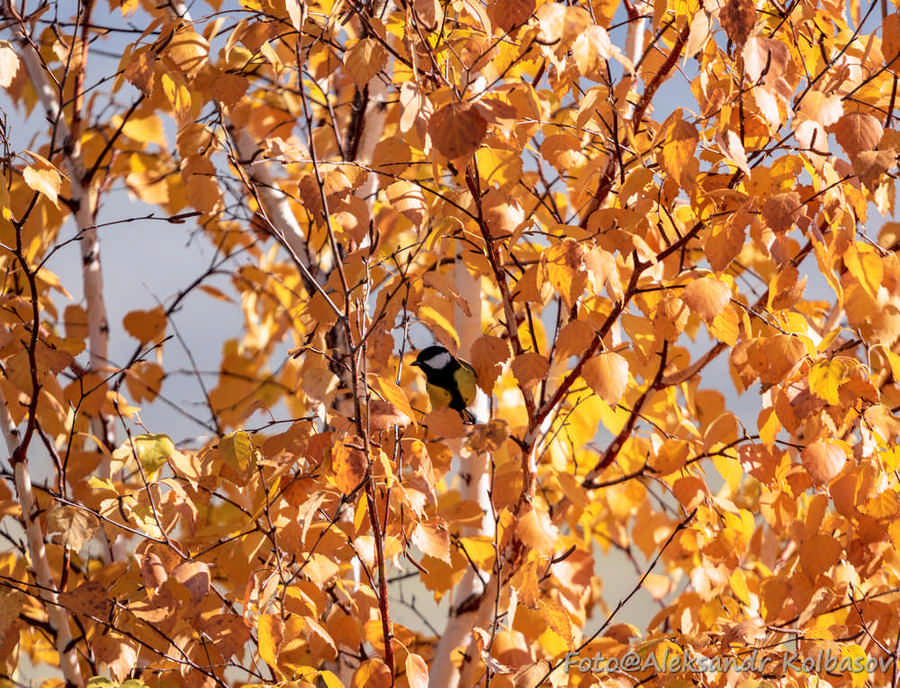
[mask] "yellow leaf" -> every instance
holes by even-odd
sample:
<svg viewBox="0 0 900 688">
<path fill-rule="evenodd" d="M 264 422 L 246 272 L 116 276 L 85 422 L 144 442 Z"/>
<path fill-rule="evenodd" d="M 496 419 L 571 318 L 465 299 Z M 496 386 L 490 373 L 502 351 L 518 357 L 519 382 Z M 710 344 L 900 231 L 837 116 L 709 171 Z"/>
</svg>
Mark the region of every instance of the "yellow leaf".
<svg viewBox="0 0 900 688">
<path fill-rule="evenodd" d="M 616 352 L 605 352 L 591 358 L 584 365 L 582 369 L 582 375 L 587 383 L 607 404 L 616 405 L 624 393 L 629 379 L 629 366 L 627 360 Z"/>
<path fill-rule="evenodd" d="M 51 166 L 47 165 L 41 165 L 41 167 L 31 166 L 26 167 L 23 173 L 23 177 L 26 184 L 35 191 L 42 194 L 58 206 L 58 196 L 61 186 L 61 177 L 57 170 Z"/>
<path fill-rule="evenodd" d="M 683 187 L 688 186 L 696 175 L 697 163 L 694 154 L 699 138 L 696 128 L 691 123 L 679 118 L 672 126 L 662 148 L 660 163 L 664 169 Z"/>
<path fill-rule="evenodd" d="M 15 51 L 7 41 L 0 41 L 0 87 L 7 88 L 11 85 L 18 71 L 20 64 L 19 59 Z"/>
<path fill-rule="evenodd" d="M 411 407 L 407 396 L 404 390 L 390 380 L 382 376 L 372 376 L 370 379 L 372 388 L 386 401 L 394 406 L 410 420 L 416 417 Z"/>
<path fill-rule="evenodd" d="M 346 53 L 344 59 L 344 66 L 358 88 L 361 89 L 384 68 L 387 62 L 388 53 L 381 43 L 375 38 L 365 38 L 354 44 Z"/>
<path fill-rule="evenodd" d="M 259 616 L 257 622 L 259 654 L 261 659 L 274 669 L 278 664 L 278 652 L 283 640 L 283 635 L 284 625 L 282 620 L 279 616 L 271 614 L 264 614 Z"/>
<path fill-rule="evenodd" d="M 809 376 L 810 391 L 828 403 L 836 406 L 840 404 L 838 389 L 845 376 L 845 364 L 839 359 L 826 360 L 817 363 L 810 369 Z"/>
<path fill-rule="evenodd" d="M 253 451 L 253 447 L 249 434 L 243 431 L 238 431 L 221 439 L 219 443 L 219 447 L 223 460 L 234 468 L 240 473 L 246 475 L 250 469 L 254 467 L 255 463 Z"/>
</svg>

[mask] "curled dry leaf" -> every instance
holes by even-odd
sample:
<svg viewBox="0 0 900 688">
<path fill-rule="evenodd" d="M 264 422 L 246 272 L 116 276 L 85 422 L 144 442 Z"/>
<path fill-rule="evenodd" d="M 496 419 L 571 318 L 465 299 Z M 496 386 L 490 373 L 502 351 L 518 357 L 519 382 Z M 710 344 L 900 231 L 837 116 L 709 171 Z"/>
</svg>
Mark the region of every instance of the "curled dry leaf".
<svg viewBox="0 0 900 688">
<path fill-rule="evenodd" d="M 801 453 L 801 459 L 811 478 L 818 486 L 829 482 L 840 473 L 846 462 L 846 452 L 836 443 L 825 440 L 816 440 L 808 445 Z"/>
<path fill-rule="evenodd" d="M 756 22 L 756 9 L 754 0 L 726 0 L 719 13 L 719 20 L 729 39 L 738 46 L 743 46 L 750 34 Z"/>
<path fill-rule="evenodd" d="M 728 304 L 731 297 L 731 289 L 728 284 L 712 276 L 707 276 L 693 281 L 685 288 L 681 298 L 692 311 L 696 313 L 707 322 L 712 321 Z"/>
<path fill-rule="evenodd" d="M 466 103 L 450 103 L 436 111 L 429 120 L 429 132 L 435 147 L 440 153 L 448 158 L 453 159 L 470 155 L 478 148 L 487 131 L 487 123 L 476 107 Z"/>
<path fill-rule="evenodd" d="M 48 539 L 51 543 L 68 547 L 77 552 L 95 535 L 99 528 L 99 524 L 96 517 L 88 511 L 71 506 L 57 506 L 48 513 L 46 531 Z"/>
</svg>

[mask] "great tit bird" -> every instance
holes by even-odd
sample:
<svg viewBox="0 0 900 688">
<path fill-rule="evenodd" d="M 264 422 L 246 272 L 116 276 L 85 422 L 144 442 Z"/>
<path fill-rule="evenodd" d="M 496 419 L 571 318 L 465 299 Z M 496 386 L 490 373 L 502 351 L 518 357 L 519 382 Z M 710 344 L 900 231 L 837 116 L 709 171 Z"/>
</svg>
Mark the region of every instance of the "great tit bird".
<svg viewBox="0 0 900 688">
<path fill-rule="evenodd" d="M 448 406 L 460 413 L 465 422 L 474 422 L 475 418 L 466 408 L 474 401 L 476 394 L 477 376 L 471 365 L 452 356 L 446 348 L 437 345 L 428 347 L 420 351 L 416 359 L 411 365 L 422 369 L 426 377 L 426 389 L 429 395 L 433 410 Z"/>
</svg>

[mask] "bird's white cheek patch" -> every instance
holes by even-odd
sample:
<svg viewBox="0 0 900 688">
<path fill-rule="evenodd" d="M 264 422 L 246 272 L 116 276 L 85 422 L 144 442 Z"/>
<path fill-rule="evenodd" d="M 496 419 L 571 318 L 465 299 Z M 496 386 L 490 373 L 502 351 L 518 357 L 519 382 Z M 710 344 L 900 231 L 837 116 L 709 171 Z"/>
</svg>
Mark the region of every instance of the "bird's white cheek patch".
<svg viewBox="0 0 900 688">
<path fill-rule="evenodd" d="M 446 352 L 442 352 L 424 361 L 425 364 L 436 370 L 440 370 L 450 364 L 451 358 L 450 354 Z"/>
</svg>

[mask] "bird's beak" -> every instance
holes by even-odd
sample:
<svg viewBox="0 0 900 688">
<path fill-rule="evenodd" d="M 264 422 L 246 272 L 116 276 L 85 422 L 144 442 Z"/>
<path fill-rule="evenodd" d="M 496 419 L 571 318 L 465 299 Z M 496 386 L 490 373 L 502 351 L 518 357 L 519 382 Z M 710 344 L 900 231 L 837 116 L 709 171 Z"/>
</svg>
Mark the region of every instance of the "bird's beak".
<svg viewBox="0 0 900 688">
<path fill-rule="evenodd" d="M 422 367 L 421 363 L 417 362 L 419 361 L 414 361 L 409 364 L 409 365 L 413 367 Z"/>
</svg>

